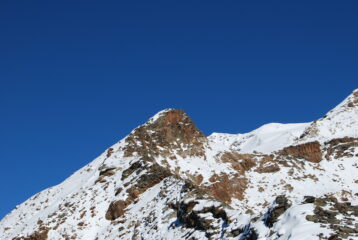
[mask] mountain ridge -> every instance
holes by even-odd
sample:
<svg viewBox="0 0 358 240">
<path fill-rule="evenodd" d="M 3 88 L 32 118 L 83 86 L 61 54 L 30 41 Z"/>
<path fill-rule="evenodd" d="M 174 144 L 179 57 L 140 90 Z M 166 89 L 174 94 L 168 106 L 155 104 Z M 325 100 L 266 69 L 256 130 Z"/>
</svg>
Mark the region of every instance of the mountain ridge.
<svg viewBox="0 0 358 240">
<path fill-rule="evenodd" d="M 358 201 L 358 90 L 354 90 L 343 102 L 316 121 L 300 124 L 267 124 L 249 133 L 243 134 L 226 134 L 214 133 L 206 137 L 183 110 L 166 109 L 156 114 L 145 123 L 135 129 L 126 137 L 109 148 L 92 162 L 76 172 L 61 184 L 42 191 L 20 205 L 0 221 L 0 239 L 30 240 L 63 239 L 249 239 L 348 239 L 357 237 Z"/>
</svg>

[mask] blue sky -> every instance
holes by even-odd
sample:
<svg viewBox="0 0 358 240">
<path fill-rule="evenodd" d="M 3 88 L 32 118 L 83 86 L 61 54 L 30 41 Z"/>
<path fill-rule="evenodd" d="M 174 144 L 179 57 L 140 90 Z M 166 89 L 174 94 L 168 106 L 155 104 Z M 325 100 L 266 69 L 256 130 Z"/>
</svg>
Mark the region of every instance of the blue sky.
<svg viewBox="0 0 358 240">
<path fill-rule="evenodd" d="M 341 101 L 358 86 L 358 28 L 357 1 L 132 1 L 5 1 L 0 1 L 0 157 L 1 164 L 0 185 L 0 218 L 29 197 L 43 189 L 59 183 L 75 171 L 92 160 L 108 147 L 125 136 L 134 128 L 162 109 L 171 107 L 184 109 L 205 133 L 218 132 L 238 133 L 247 132 L 269 122 L 304 122 L 319 118 Z"/>
</svg>

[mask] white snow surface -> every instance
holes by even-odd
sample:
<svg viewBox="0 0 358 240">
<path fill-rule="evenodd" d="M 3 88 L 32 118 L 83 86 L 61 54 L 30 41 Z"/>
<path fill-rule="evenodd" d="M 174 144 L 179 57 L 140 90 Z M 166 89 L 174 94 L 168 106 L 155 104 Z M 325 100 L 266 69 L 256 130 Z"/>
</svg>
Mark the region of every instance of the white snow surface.
<svg viewBox="0 0 358 240">
<path fill-rule="evenodd" d="M 129 194 L 125 191 L 115 194 L 119 188 L 128 188 L 147 172 L 134 173 L 122 180 L 123 171 L 140 160 L 139 156 L 125 157 L 122 148 L 126 145 L 125 138 L 112 146 L 113 154 L 107 158 L 107 150 L 93 161 L 76 172 L 62 183 L 38 193 L 17 207 L 0 221 L 0 240 L 9 240 L 16 237 L 29 235 L 39 228 L 42 220 L 50 230 L 48 234 L 48 240 L 69 239 L 98 240 L 131 239 L 184 239 L 189 236 L 199 239 L 207 239 L 204 232 L 183 227 L 179 224 L 175 211 L 168 204 L 185 198 L 187 202 L 196 197 L 183 195 L 182 190 L 186 180 L 193 176 L 203 176 L 202 186 L 210 186 L 210 176 L 224 174 L 231 176 L 236 170 L 228 163 L 221 162 L 218 156 L 226 152 L 275 154 L 279 150 L 289 146 L 314 141 L 325 142 L 334 138 L 349 137 L 358 137 L 358 107 L 348 107 L 348 103 L 354 100 L 353 93 L 324 117 L 314 122 L 289 124 L 273 123 L 267 124 L 251 132 L 243 134 L 234 134 L 214 133 L 209 136 L 204 157 L 182 157 L 177 154 L 175 160 L 157 157 L 155 162 L 164 167 L 168 167 L 171 172 L 178 174 L 179 178 L 169 177 L 142 193 L 136 202 L 129 205 L 123 218 L 113 222 L 106 219 L 105 214 L 111 202 L 126 199 Z M 328 193 L 339 198 L 345 197 L 353 204 L 358 205 L 358 183 L 358 147 L 355 147 L 351 155 L 338 158 L 331 157 L 315 164 L 302 159 L 289 163 L 297 166 L 281 167 L 280 171 L 271 173 L 247 172 L 245 176 L 249 181 L 243 200 L 233 199 L 225 208 L 233 222 L 226 230 L 248 226 L 254 216 L 262 216 L 278 195 L 284 194 L 292 201 L 292 205 L 272 228 L 276 234 L 269 236 L 270 229 L 258 220 L 252 226 L 259 234 L 259 239 L 292 240 L 319 239 L 318 233 L 329 236 L 332 230 L 322 228 L 319 224 L 307 221 L 305 216 L 312 213 L 314 204 L 302 204 L 302 200 L 305 195 L 320 197 Z M 222 206 L 220 201 L 211 198 L 200 200 L 193 210 L 198 211 L 209 206 Z M 102 166 L 115 169 L 115 175 L 106 177 L 106 183 L 97 183 Z M 160 112 L 150 119 L 149 123 L 155 121 L 169 109 Z M 215 220 L 210 213 L 201 213 L 203 218 Z M 170 166 L 163 165 L 165 159 Z M 252 211 L 253 215 L 247 213 L 248 209 Z M 219 221 L 217 224 L 226 225 Z"/>
<path fill-rule="evenodd" d="M 243 134 L 232 134 L 214 133 L 209 136 L 209 139 L 217 145 L 223 147 L 229 147 L 229 149 L 243 153 L 251 153 L 255 151 L 263 153 L 270 153 L 281 149 L 285 147 L 293 144 L 310 124 L 310 123 L 282 124 L 283 123 L 271 123 L 262 126 L 259 128 L 251 132 Z"/>
</svg>

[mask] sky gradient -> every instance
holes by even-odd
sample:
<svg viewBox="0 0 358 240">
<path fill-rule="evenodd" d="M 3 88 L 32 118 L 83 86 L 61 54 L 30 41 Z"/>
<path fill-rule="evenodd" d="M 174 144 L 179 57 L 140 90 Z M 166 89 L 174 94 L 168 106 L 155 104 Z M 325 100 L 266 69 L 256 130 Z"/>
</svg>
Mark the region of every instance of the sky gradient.
<svg viewBox="0 0 358 240">
<path fill-rule="evenodd" d="M 61 182 L 75 171 L 91 161 L 107 148 L 125 136 L 134 128 L 162 109 L 169 108 L 183 108 L 207 135 L 213 132 L 244 133 L 270 122 L 290 123 L 311 121 L 321 117 L 358 87 L 358 1 L 120 1 L 0 1 L 0 159 L 1 163 L 0 188 L 2 192 L 0 200 L 0 218 L 12 210 L 15 206 L 41 190 Z"/>
</svg>

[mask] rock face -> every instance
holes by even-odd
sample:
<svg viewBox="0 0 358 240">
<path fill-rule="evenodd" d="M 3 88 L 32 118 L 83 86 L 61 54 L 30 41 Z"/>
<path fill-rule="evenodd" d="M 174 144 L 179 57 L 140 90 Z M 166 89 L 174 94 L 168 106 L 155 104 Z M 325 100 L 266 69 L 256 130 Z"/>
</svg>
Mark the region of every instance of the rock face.
<svg viewBox="0 0 358 240">
<path fill-rule="evenodd" d="M 216 133 L 206 137 L 182 110 L 170 109 L 162 111 L 134 130 L 126 137 L 106 150 L 96 159 L 75 173 L 62 183 L 39 193 L 17 207 L 0 222 L 0 239 L 23 240 L 43 240 L 74 239 L 92 240 L 143 239 L 231 239 L 249 240 L 262 239 L 272 240 L 335 239 L 358 239 L 358 90 L 354 92 L 324 117 L 313 122 L 300 124 L 267 124 L 247 134 L 222 134 Z"/>
<path fill-rule="evenodd" d="M 322 159 L 322 153 L 320 147 L 320 143 L 317 141 L 313 142 L 311 142 L 303 144 L 292 146 L 286 147 L 280 152 L 284 155 L 305 159 L 308 161 L 316 163 L 320 162 Z"/>
</svg>

